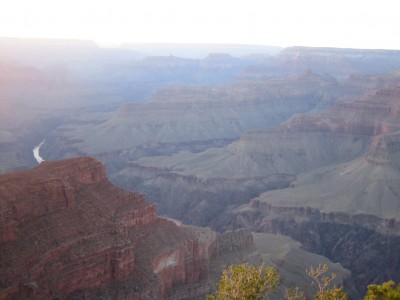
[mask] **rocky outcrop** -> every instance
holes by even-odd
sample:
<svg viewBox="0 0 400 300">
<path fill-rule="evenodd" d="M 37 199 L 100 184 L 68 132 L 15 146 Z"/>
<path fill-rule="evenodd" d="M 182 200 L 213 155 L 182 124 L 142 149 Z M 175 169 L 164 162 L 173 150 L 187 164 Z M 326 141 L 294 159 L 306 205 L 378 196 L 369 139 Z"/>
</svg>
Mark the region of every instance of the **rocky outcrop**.
<svg viewBox="0 0 400 300">
<path fill-rule="evenodd" d="M 398 254 L 400 250 L 400 221 L 395 219 L 384 219 L 372 215 L 362 214 L 352 215 L 342 212 L 325 213 L 315 208 L 299 207 L 281 207 L 254 200 L 251 205 L 237 213 L 235 226 L 241 227 L 246 226 L 258 231 L 286 235 L 300 241 L 306 250 L 323 255 L 336 262 L 340 262 L 343 266 L 351 271 L 357 288 L 361 295 L 365 293 L 366 286 L 373 282 L 381 282 L 391 279 L 396 281 L 400 280 L 398 271 L 400 267 L 400 260 Z"/>
<path fill-rule="evenodd" d="M 85 159 L 69 161 L 64 164 L 54 164 L 45 162 L 31 172 L 14 173 L 1 177 L 0 192 L 0 198 L 3 204 L 0 228 L 7 228 L 13 232 L 17 231 L 16 225 L 21 223 L 64 209 L 73 209 L 77 207 L 76 199 L 77 195 L 76 188 L 77 184 L 85 184 L 98 183 L 106 180 L 105 173 L 105 167 L 99 163 L 95 164 Z M 15 232 L 13 239 L 5 238 L 0 241 L 3 243 L 15 239 L 17 235 Z"/>
<path fill-rule="evenodd" d="M 390 87 L 382 90 L 373 92 L 351 103 L 339 104 L 322 116 L 306 116 L 295 118 L 278 129 L 284 134 L 273 142 L 288 145 L 287 137 L 306 136 L 307 143 L 292 144 L 291 149 L 303 149 L 318 161 L 323 162 L 322 158 L 327 154 L 336 164 L 310 168 L 307 173 L 299 174 L 290 188 L 266 192 L 254 199 L 249 204 L 233 210 L 231 215 L 220 219 L 219 228 L 247 227 L 260 231 L 287 235 L 301 242 L 306 249 L 323 255 L 340 263 L 351 271 L 360 293 L 364 293 L 367 284 L 392 279 L 398 281 L 400 264 L 398 253 L 400 245 L 399 234 L 400 230 L 399 167 L 399 116 L 397 108 L 399 104 L 399 87 Z M 286 153 L 291 150 L 282 150 L 281 156 L 286 157 L 286 161 L 296 166 L 288 157 Z M 295 163 L 309 164 L 308 156 L 304 156 L 303 160 L 294 160 Z M 343 155 L 341 160 L 335 159 L 335 153 Z M 314 137 L 318 137 L 319 142 L 315 143 Z M 357 148 L 361 150 L 358 154 L 354 152 Z M 272 137 L 271 132 L 264 135 Z M 339 135 L 344 139 L 338 140 Z"/>
<path fill-rule="evenodd" d="M 251 153 L 252 157 L 259 157 L 259 161 L 269 170 L 285 171 L 297 175 L 290 188 L 265 193 L 259 197 L 264 201 L 277 206 L 313 207 L 330 212 L 344 212 L 354 214 L 370 214 L 385 218 L 398 218 L 400 214 L 399 184 L 400 120 L 396 110 L 399 92 L 396 86 L 375 92 L 351 103 L 337 105 L 322 116 L 305 116 L 293 118 L 292 121 L 274 131 L 263 131 L 244 135 L 241 144 L 239 142 L 232 144 L 238 152 Z"/>
<path fill-rule="evenodd" d="M 283 202 L 289 206 L 291 201 L 298 206 L 305 205 L 329 211 L 353 211 L 391 218 L 397 215 L 400 210 L 398 196 L 398 164 L 400 119 L 397 112 L 399 87 L 388 87 L 383 90 L 371 92 L 351 102 L 339 103 L 326 112 L 319 115 L 297 115 L 277 128 L 253 131 L 243 134 L 240 139 L 225 147 L 211 148 L 200 153 L 181 152 L 173 155 L 144 158 L 131 162 L 120 171 L 112 175 L 112 180 L 125 187 L 137 189 L 153 201 L 157 202 L 161 212 L 192 224 L 217 227 L 214 222 L 227 207 L 244 203 L 264 191 L 277 190 L 268 194 L 274 203 Z M 300 174 L 330 167 L 322 171 L 316 171 L 303 180 Z M 301 192 L 297 188 L 293 194 L 289 186 L 303 186 Z M 311 184 L 324 181 L 324 185 L 317 187 Z M 383 166 L 380 169 L 373 166 Z"/>
<path fill-rule="evenodd" d="M 175 168 L 162 167 L 161 164 L 147 167 L 136 163 L 131 163 L 127 167 L 111 176 L 111 179 L 119 185 L 128 188 L 135 187 L 135 190 L 145 194 L 148 199 L 157 203 L 158 209 L 161 213 L 180 220 L 185 223 L 200 226 L 211 226 L 213 220 L 218 219 L 220 215 L 228 206 L 241 204 L 246 202 L 253 198 L 263 191 L 280 188 L 288 187 L 295 177 L 288 174 L 276 174 L 264 176 L 257 176 L 246 178 L 208 178 L 200 175 L 196 176 L 191 174 L 182 174 Z M 156 159 L 151 162 L 157 164 Z"/>
<path fill-rule="evenodd" d="M 277 128 L 254 131 L 242 135 L 240 139 L 223 148 L 215 148 L 199 153 L 184 152 L 173 155 L 138 159 L 113 177 L 128 185 L 138 186 L 142 191 L 159 199 L 161 207 L 178 218 L 187 218 L 193 223 L 206 213 L 208 218 L 200 221 L 219 230 L 246 227 L 263 231 L 289 235 L 298 240 L 309 250 L 322 254 L 341 263 L 354 274 L 359 291 L 363 294 L 366 284 L 391 278 L 398 280 L 398 240 L 400 208 L 399 167 L 400 120 L 398 107 L 400 94 L 398 86 L 391 86 L 378 91 L 372 91 L 354 101 L 339 103 L 324 113 L 317 115 L 297 115 Z M 248 201 L 251 192 L 257 194 L 265 187 L 254 179 L 259 178 L 264 184 L 272 177 L 286 179 L 286 184 L 272 186 L 253 201 L 252 206 L 237 206 Z M 380 262 L 386 267 L 383 272 L 376 262 Z M 215 218 L 210 217 L 210 212 L 219 211 Z M 234 184 L 226 189 L 228 181 Z M 239 193 L 246 190 L 249 194 Z M 179 213 L 174 207 L 180 207 Z M 213 200 L 214 195 L 221 195 Z"/>
<path fill-rule="evenodd" d="M 253 246 L 250 232 L 228 234 L 228 241 L 224 235 L 219 235 L 209 229 L 181 226 L 157 216 L 154 204 L 149 204 L 142 195 L 116 187 L 108 181 L 104 165 L 88 156 L 62 161 L 44 162 L 32 170 L 7 174 L 0 176 L 0 266 L 0 299 L 17 299 L 21 298 L 40 299 L 64 298 L 69 299 L 90 299 L 102 297 L 117 299 L 164 299 L 178 287 L 187 285 L 187 292 L 178 299 L 184 299 L 188 294 L 200 296 L 210 291 L 211 285 L 207 281 L 210 275 L 210 261 L 224 254 Z M 204 281 L 203 289 L 191 288 L 190 284 Z"/>
<path fill-rule="evenodd" d="M 0 197 L 2 205 L 0 227 L 6 230 L 0 242 L 2 270 L 0 277 L 2 283 L 1 296 L 7 298 L 22 297 L 43 298 L 53 298 L 59 295 L 66 295 L 78 289 L 100 286 L 112 280 L 119 280 L 132 272 L 135 263 L 133 245 L 123 234 L 132 223 L 147 224 L 156 221 L 155 205 L 147 204 L 141 195 L 118 189 L 110 184 L 105 176 L 105 167 L 99 162 L 89 158 L 79 158 L 58 162 L 45 162 L 30 171 L 7 174 L 0 177 L 1 185 Z M 131 214 L 129 222 L 126 221 L 126 214 Z"/>
</svg>

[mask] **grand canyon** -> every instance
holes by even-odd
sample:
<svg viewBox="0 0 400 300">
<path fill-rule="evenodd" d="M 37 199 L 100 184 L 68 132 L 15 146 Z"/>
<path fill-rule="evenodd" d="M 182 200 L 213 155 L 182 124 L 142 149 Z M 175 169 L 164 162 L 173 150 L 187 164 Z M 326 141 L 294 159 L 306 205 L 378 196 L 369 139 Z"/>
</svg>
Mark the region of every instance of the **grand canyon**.
<svg viewBox="0 0 400 300">
<path fill-rule="evenodd" d="M 283 287 L 305 286 L 308 279 L 301 275 L 309 266 L 325 263 L 338 275 L 337 283 L 342 284 L 352 299 L 361 299 L 368 284 L 400 279 L 400 51 L 299 47 L 183 45 L 127 45 L 112 49 L 101 48 L 91 41 L 0 39 L 0 299 L 203 299 L 214 290 L 222 269 L 241 262 L 274 266 L 280 271 Z"/>
</svg>

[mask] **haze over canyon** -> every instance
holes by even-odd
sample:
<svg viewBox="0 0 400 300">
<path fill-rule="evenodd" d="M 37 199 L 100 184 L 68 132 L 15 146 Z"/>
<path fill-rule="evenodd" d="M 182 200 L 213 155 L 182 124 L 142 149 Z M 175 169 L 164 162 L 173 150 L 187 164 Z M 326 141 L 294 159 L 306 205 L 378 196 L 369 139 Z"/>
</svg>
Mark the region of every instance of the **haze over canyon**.
<svg viewBox="0 0 400 300">
<path fill-rule="evenodd" d="M 147 45 L 128 44 L 121 48 L 104 49 L 89 41 L 0 38 L 0 211 L 0 298 L 11 299 L 29 298 L 38 299 L 202 299 L 214 289 L 222 268 L 242 261 L 278 267 L 284 287 L 308 284 L 300 273 L 310 266 L 326 262 L 338 276 L 337 284 L 343 284 L 352 299 L 360 299 L 368 284 L 400 279 L 400 51 L 355 49 L 229 45 Z"/>
</svg>

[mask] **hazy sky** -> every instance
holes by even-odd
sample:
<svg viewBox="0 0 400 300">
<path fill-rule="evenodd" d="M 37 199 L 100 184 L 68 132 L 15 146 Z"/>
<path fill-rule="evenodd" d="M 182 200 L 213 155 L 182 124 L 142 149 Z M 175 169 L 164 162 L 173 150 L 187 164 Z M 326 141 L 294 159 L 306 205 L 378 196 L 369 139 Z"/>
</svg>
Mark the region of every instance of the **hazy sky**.
<svg viewBox="0 0 400 300">
<path fill-rule="evenodd" d="M 101 45 L 129 42 L 206 43 L 258 44 L 265 45 L 290 46 L 294 45 L 400 49 L 400 0 L 330 0 L 259 0 L 195 0 L 115 0 L 111 1 L 97 0 L 3 0 L 0 5 L 0 37 L 36 37 L 93 39 Z"/>
</svg>

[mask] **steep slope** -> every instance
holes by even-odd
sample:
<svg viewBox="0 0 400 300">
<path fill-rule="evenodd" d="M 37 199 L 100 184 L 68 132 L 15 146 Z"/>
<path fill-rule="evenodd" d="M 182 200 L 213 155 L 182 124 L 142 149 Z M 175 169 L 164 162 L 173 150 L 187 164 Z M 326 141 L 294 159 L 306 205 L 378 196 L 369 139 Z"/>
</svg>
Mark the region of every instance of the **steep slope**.
<svg viewBox="0 0 400 300">
<path fill-rule="evenodd" d="M 298 115 L 276 129 L 262 130 L 245 134 L 237 141 L 224 148 L 210 149 L 198 154 L 183 152 L 168 157 L 164 156 L 138 159 L 113 177 L 118 182 L 126 186 L 135 186 L 151 198 L 158 197 L 162 211 L 194 223 L 206 224 L 222 230 L 233 228 L 248 227 L 254 230 L 288 235 L 301 242 L 306 249 L 321 254 L 341 263 L 353 273 L 358 290 L 362 294 L 367 284 L 390 279 L 398 280 L 399 259 L 398 254 L 400 245 L 399 230 L 400 209 L 399 170 L 400 112 L 399 108 L 400 90 L 399 86 L 391 86 L 368 94 L 351 102 L 339 103 L 325 113 L 317 115 Z M 251 201 L 251 194 L 261 193 L 262 189 L 268 190 Z M 204 214 L 203 209 L 209 213 L 201 220 L 197 214 Z"/>
<path fill-rule="evenodd" d="M 188 294 L 200 296 L 210 291 L 212 281 L 208 282 L 211 261 L 227 255 L 235 258 L 235 251 L 254 251 L 252 236 L 248 231 L 237 231 L 219 235 L 209 229 L 181 226 L 157 216 L 154 204 L 147 203 L 142 195 L 124 190 L 111 184 L 105 176 L 105 168 L 100 162 L 86 157 L 54 162 L 44 162 L 32 170 L 7 174 L 0 176 L 0 266 L 0 299 L 28 298 L 32 299 L 77 298 L 93 299 L 101 297 L 119 299 L 164 299 L 178 287 L 186 285 L 186 292 L 179 299 L 188 298 Z M 203 282 L 200 289 L 192 284 Z"/>
<path fill-rule="evenodd" d="M 339 273 L 338 282 L 349 281 L 350 272 L 322 257 L 300 250 L 299 244 L 287 238 L 264 234 L 252 234 L 247 230 L 234 230 L 218 234 L 210 229 L 183 225 L 176 221 L 158 217 L 154 205 L 146 202 L 142 195 L 119 188 L 111 184 L 105 176 L 105 167 L 99 162 L 87 156 L 63 161 L 44 162 L 32 170 L 7 174 L 0 176 L 0 299 L 52 299 L 56 298 L 69 299 L 201 299 L 214 288 L 222 269 L 231 264 L 246 262 L 272 265 L 283 271 L 282 278 L 285 286 L 299 285 L 305 283 L 296 272 L 322 262 L 328 264 L 332 270 Z M 303 257 L 301 263 L 294 257 Z"/>
<path fill-rule="evenodd" d="M 254 241 L 256 247 L 261 256 L 265 261 L 278 269 L 282 286 L 286 288 L 297 287 L 305 289 L 307 294 L 311 295 L 315 294 L 316 287 L 310 284 L 310 278 L 306 274 L 306 270 L 310 270 L 310 266 L 315 267 L 321 264 L 326 264 L 331 272 L 335 273 L 337 276 L 335 280 L 335 285 L 343 285 L 347 293 L 354 298 L 360 298 L 355 293 L 350 271 L 344 268 L 340 264 L 334 263 L 325 257 L 305 251 L 300 243 L 286 236 L 260 232 L 253 233 Z M 279 293 L 274 299 L 283 299 L 282 294 Z"/>
<path fill-rule="evenodd" d="M 398 255 L 400 247 L 400 194 L 399 143 L 400 139 L 398 110 L 400 97 L 399 88 L 395 87 L 379 91 L 348 105 L 340 105 L 333 110 L 330 118 L 309 119 L 310 122 L 301 122 L 304 128 L 312 129 L 316 123 L 327 132 L 348 132 L 369 136 L 371 141 L 363 156 L 344 163 L 322 167 L 299 175 L 290 188 L 265 192 L 247 204 L 228 213 L 218 225 L 222 228 L 246 226 L 261 231 L 284 234 L 302 242 L 305 249 L 319 253 L 341 264 L 352 271 L 358 290 L 362 293 L 367 284 L 391 279 L 399 280 L 398 270 L 400 266 Z"/>
<path fill-rule="evenodd" d="M 400 208 L 399 171 L 389 168 L 372 166 L 365 163 L 365 161 L 359 159 L 350 163 L 332 167 L 319 169 L 300 176 L 293 184 L 292 188 L 274 192 L 270 192 L 260 195 L 259 199 L 272 204 L 282 206 L 313 207 L 325 212 L 332 212 L 345 211 L 352 214 L 366 213 L 388 218 L 399 218 Z"/>
<path fill-rule="evenodd" d="M 336 171 L 327 171 L 324 180 L 323 170 L 298 181 L 304 192 L 297 194 L 299 190 L 291 188 L 283 191 L 272 191 L 265 195 L 282 195 L 282 197 L 273 197 L 276 202 L 289 203 L 298 201 L 299 205 L 309 204 L 327 210 L 334 207 L 336 211 L 347 211 L 351 209 L 387 217 L 397 216 L 400 212 L 397 186 L 399 159 L 398 144 L 400 125 L 400 87 L 391 87 L 378 91 L 372 92 L 352 102 L 339 103 L 326 113 L 318 115 L 308 115 L 296 116 L 278 128 L 246 133 L 238 140 L 226 147 L 209 149 L 197 154 L 183 152 L 173 155 L 138 159 L 113 176 L 116 181 L 125 186 L 133 186 L 152 197 L 156 191 L 161 210 L 166 213 L 172 212 L 166 207 L 174 207 L 169 194 L 178 193 L 192 195 L 192 191 L 204 190 L 212 194 L 218 194 L 221 202 L 226 204 L 223 190 L 235 190 L 242 200 L 233 197 L 230 204 L 235 204 L 246 201 L 251 193 L 256 194 L 262 189 L 276 189 L 291 185 L 294 176 L 322 167 L 349 162 L 348 165 L 331 167 Z M 199 205 L 197 201 L 189 197 L 185 201 L 180 196 L 179 203 L 188 203 L 181 208 L 181 215 L 186 215 L 189 220 L 192 215 L 186 213 Z M 197 197 L 204 199 L 208 208 L 212 200 L 208 195 Z M 365 205 L 360 204 L 362 194 L 368 194 Z M 344 200 L 333 201 L 332 194 Z M 287 194 L 293 192 L 294 200 L 289 199 Z M 319 201 L 321 191 L 327 197 Z M 217 181 L 220 189 L 211 188 Z M 317 187 L 317 182 L 324 182 L 323 186 Z M 238 187 L 227 187 L 228 182 Z M 315 197 L 310 196 L 314 193 L 311 187 L 315 187 Z M 301 180 L 310 183 L 302 185 Z M 150 187 L 156 189 L 150 193 Z M 175 209 L 174 216 L 179 216 Z M 332 172 L 343 174 L 332 175 Z M 198 220 L 194 215 L 192 220 Z M 337 172 L 343 169 L 350 170 Z M 215 202 L 216 207 L 221 207 Z"/>
<path fill-rule="evenodd" d="M 275 205 L 284 206 L 313 207 L 325 212 L 344 211 L 350 214 L 364 213 L 386 218 L 400 218 L 400 186 L 399 151 L 400 131 L 394 133 L 379 135 L 374 138 L 367 154 L 360 158 L 341 164 L 318 169 L 299 175 L 289 189 L 264 193 L 257 199 Z"/>
<path fill-rule="evenodd" d="M 366 214 L 353 214 L 345 212 L 322 212 L 316 208 L 304 207 L 288 207 L 270 204 L 254 199 L 251 203 L 235 209 L 229 216 L 225 216 L 226 220 L 225 227 L 248 227 L 254 230 L 289 236 L 302 243 L 303 249 L 326 256 L 334 262 L 338 262 L 352 272 L 352 276 L 359 294 L 364 295 L 368 284 L 382 282 L 391 279 L 396 281 L 400 280 L 398 271 L 400 267 L 400 262 L 398 254 L 400 250 L 400 221 L 393 219 L 386 219 Z"/>
<path fill-rule="evenodd" d="M 350 104 L 340 105 L 333 109 L 330 118 L 308 118 L 308 122 L 300 122 L 301 126 L 311 128 L 317 125 L 327 131 L 349 132 L 354 135 L 369 136 L 371 141 L 368 145 L 367 152 L 361 157 L 344 164 L 323 168 L 300 176 L 290 189 L 263 194 L 260 199 L 271 199 L 270 203 L 274 204 L 294 206 L 310 206 L 326 211 L 343 211 L 357 213 L 366 213 L 389 218 L 400 218 L 400 190 L 398 185 L 400 178 L 400 154 L 399 150 L 400 136 L 400 88 L 389 88 L 377 92 Z"/>
<path fill-rule="evenodd" d="M 280 80 L 253 82 L 245 82 L 227 86 L 211 87 L 170 87 L 157 92 L 148 102 L 141 104 L 131 104 L 123 106 L 113 118 L 99 125 L 93 126 L 65 127 L 63 131 L 57 132 L 58 141 L 53 148 L 48 150 L 49 155 L 60 152 L 62 148 L 72 147 L 83 153 L 90 153 L 98 155 L 120 151 L 131 151 L 130 159 L 135 158 L 134 152 L 141 153 L 141 156 L 158 153 L 170 154 L 178 149 L 196 150 L 197 145 L 203 145 L 203 149 L 212 145 L 238 138 L 243 133 L 249 130 L 274 126 L 286 120 L 296 113 L 307 112 L 320 106 L 328 106 L 342 96 L 343 92 L 331 78 L 319 77 L 308 73 L 302 76 L 286 80 Z"/>
</svg>

